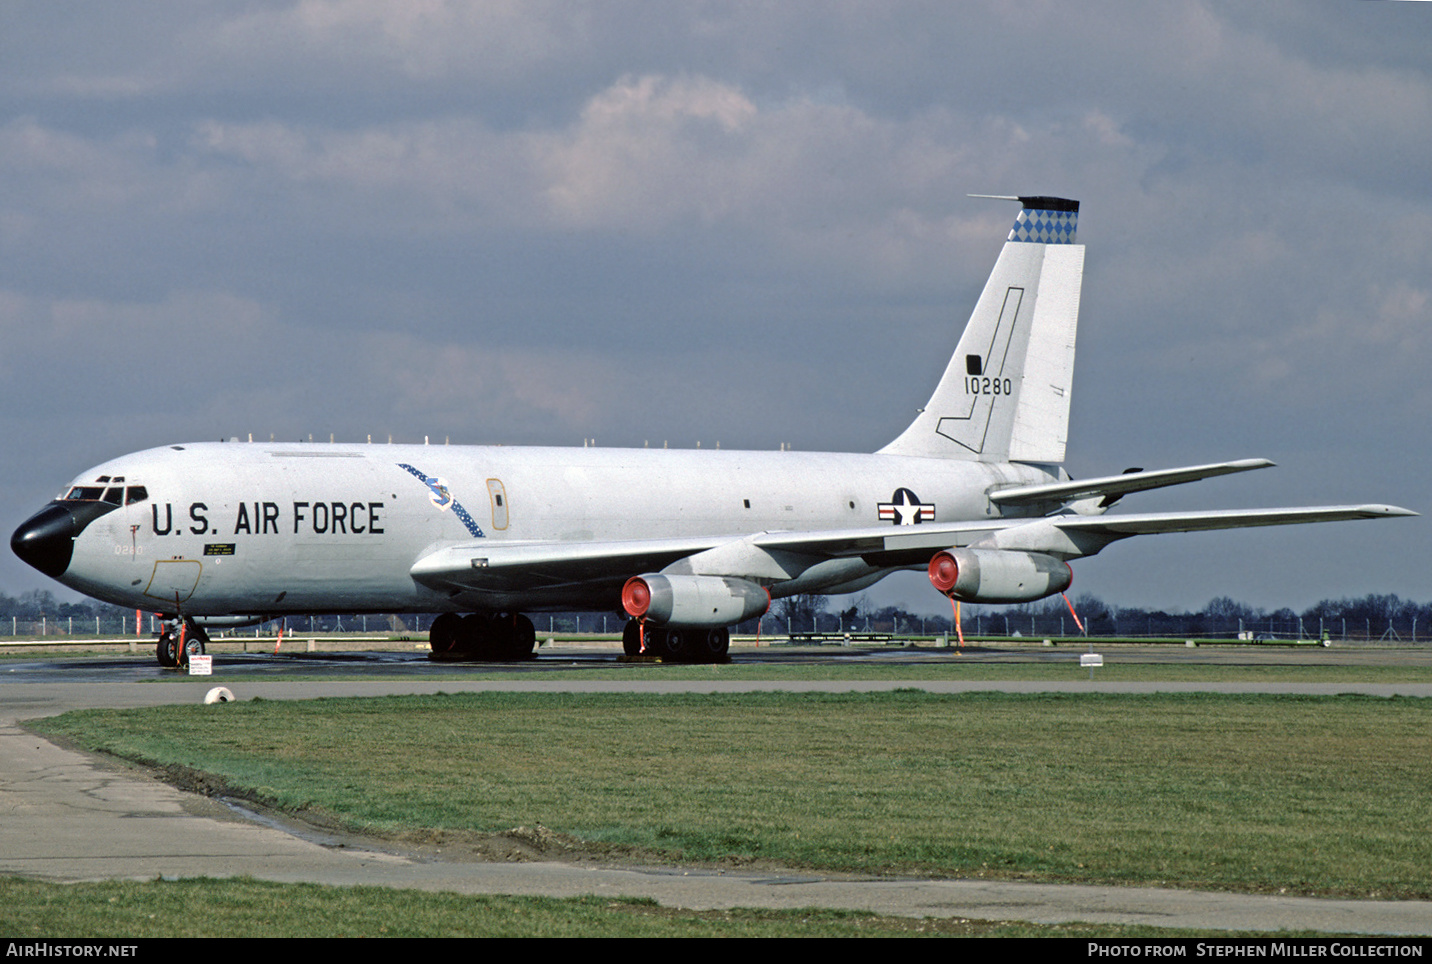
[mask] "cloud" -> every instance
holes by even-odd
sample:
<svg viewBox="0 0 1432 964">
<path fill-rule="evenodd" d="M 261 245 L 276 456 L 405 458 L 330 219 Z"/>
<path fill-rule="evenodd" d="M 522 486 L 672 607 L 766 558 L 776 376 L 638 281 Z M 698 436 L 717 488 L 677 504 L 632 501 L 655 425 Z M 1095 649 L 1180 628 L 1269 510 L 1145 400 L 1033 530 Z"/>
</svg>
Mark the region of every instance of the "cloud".
<svg viewBox="0 0 1432 964">
<path fill-rule="evenodd" d="M 294 5 L 248 11 L 223 22 L 211 43 L 238 64 L 252 63 L 255 58 L 277 57 L 294 70 L 313 62 L 360 72 L 383 67 L 411 80 L 462 79 L 506 74 L 549 61 L 568 43 L 562 36 L 578 35 L 585 15 L 562 4 L 492 1 L 478 4 L 440 0 L 302 0 Z"/>
<path fill-rule="evenodd" d="M 641 444 L 650 440 L 870 450 L 888 440 L 925 400 L 1008 229 L 1014 208 L 965 194 L 1045 193 L 1081 198 L 1080 237 L 1089 245 L 1069 469 L 1076 474 L 1258 453 L 1304 463 L 1295 476 L 1318 499 L 1362 492 L 1370 463 L 1389 485 L 1375 497 L 1415 503 L 1431 456 L 1423 455 L 1432 250 L 1432 87 L 1421 11 L 1411 4 L 1088 3 L 632 2 L 603 4 L 280 1 L 96 8 L 78 22 L 58 5 L 23 5 L 0 35 L 0 386 L 11 467 L 0 471 L 0 500 L 33 485 L 29 472 L 65 476 L 113 450 L 219 435 L 338 436 Z"/>
</svg>

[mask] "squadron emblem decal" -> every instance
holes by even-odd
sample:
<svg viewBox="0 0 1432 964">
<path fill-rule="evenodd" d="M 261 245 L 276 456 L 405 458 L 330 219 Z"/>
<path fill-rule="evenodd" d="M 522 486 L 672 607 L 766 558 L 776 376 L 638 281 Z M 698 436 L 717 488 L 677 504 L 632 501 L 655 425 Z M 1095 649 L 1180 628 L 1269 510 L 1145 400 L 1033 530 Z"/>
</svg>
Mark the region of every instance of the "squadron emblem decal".
<svg viewBox="0 0 1432 964">
<path fill-rule="evenodd" d="M 921 503 L 919 498 L 911 489 L 902 487 L 895 491 L 890 502 L 876 504 L 880 521 L 889 521 L 896 525 L 913 525 L 928 521 L 936 521 L 936 505 L 932 503 Z"/>
<path fill-rule="evenodd" d="M 441 510 L 446 511 L 450 508 L 455 515 L 475 538 L 485 538 L 484 533 L 464 507 L 452 495 L 445 482 L 437 476 L 430 477 L 415 467 L 404 463 L 398 463 L 399 467 L 405 470 L 424 483 L 429 489 L 431 501 Z"/>
</svg>

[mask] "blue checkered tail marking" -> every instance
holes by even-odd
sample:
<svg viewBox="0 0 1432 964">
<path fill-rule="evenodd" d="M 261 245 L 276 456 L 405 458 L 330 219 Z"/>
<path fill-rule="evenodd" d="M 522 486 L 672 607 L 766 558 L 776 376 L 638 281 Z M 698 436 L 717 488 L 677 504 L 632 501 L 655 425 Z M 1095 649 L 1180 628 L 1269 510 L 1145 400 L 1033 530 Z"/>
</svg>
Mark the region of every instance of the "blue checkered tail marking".
<svg viewBox="0 0 1432 964">
<path fill-rule="evenodd" d="M 1027 207 L 1020 212 L 1008 237 L 1007 241 L 1051 244 L 1076 244 L 1078 210 L 1049 210 Z"/>
</svg>

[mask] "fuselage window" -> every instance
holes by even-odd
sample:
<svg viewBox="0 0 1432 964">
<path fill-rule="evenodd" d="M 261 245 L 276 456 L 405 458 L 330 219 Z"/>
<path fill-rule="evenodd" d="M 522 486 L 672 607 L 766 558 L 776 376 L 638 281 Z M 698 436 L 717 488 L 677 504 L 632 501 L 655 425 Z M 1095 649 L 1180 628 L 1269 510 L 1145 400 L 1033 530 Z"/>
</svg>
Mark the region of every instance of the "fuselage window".
<svg viewBox="0 0 1432 964">
<path fill-rule="evenodd" d="M 147 490 L 145 486 L 131 485 L 127 491 L 126 505 L 138 503 L 147 499 Z"/>
</svg>

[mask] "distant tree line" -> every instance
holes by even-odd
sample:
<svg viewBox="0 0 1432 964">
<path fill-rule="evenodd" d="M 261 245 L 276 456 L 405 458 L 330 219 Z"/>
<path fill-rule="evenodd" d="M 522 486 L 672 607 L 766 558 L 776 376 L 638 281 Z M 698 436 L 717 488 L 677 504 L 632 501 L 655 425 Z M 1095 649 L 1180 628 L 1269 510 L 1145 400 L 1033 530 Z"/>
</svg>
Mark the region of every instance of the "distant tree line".
<svg viewBox="0 0 1432 964">
<path fill-rule="evenodd" d="M 1254 607 L 1225 596 L 1216 597 L 1198 612 L 1166 611 L 1112 605 L 1089 593 L 1072 599 L 1072 607 L 1060 596 L 1012 606 L 961 605 L 961 621 L 965 634 L 1013 636 L 1135 636 L 1181 638 L 1236 638 L 1240 633 L 1276 636 L 1282 638 L 1345 638 L 1412 641 L 1432 638 L 1432 602 L 1419 604 L 1388 594 L 1370 594 L 1359 598 L 1325 599 L 1300 614 L 1287 607 L 1271 610 Z M 763 631 L 836 633 L 853 632 L 924 634 L 954 632 L 954 617 L 912 613 L 894 606 L 876 607 L 862 596 L 849 608 L 836 612 L 827 609 L 827 597 L 802 595 L 777 600 L 762 622 Z M 754 631 L 755 620 L 743 627 L 744 631 Z"/>
<path fill-rule="evenodd" d="M 85 618 L 91 620 L 97 616 L 107 619 L 122 615 L 126 610 L 106 604 L 89 600 L 73 603 L 63 603 L 58 601 L 50 590 L 34 589 L 14 598 L 0 591 L 0 616 L 24 620 L 48 618 Z"/>
</svg>

